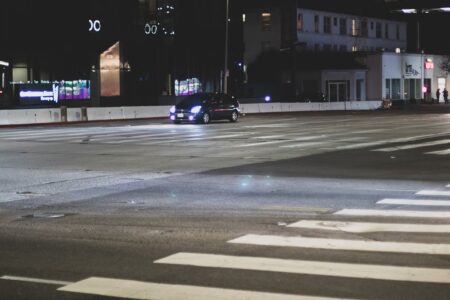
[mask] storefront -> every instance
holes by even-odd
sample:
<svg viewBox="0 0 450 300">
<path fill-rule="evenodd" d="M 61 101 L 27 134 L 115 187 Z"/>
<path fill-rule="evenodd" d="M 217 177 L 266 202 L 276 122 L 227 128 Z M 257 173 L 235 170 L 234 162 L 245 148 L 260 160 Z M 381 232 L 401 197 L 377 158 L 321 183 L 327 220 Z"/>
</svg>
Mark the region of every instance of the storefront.
<svg viewBox="0 0 450 300">
<path fill-rule="evenodd" d="M 446 56 L 422 54 L 400 53 L 379 53 L 367 55 L 366 62 L 369 71 L 367 79 L 371 83 L 368 87 L 367 95 L 369 100 L 389 99 L 395 101 L 409 101 L 413 102 L 418 101 L 430 102 L 439 100 L 440 102 L 444 102 L 442 94 L 436 100 L 436 90 L 439 88 L 441 92 L 445 88 L 449 89 L 448 74 L 447 67 L 449 58 Z"/>
</svg>

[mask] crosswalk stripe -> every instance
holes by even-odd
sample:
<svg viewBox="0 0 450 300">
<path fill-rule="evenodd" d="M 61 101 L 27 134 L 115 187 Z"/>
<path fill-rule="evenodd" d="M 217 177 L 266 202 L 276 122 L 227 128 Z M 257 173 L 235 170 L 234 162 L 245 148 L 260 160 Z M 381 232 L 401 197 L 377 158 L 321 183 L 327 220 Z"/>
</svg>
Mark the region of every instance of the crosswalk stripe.
<svg viewBox="0 0 450 300">
<path fill-rule="evenodd" d="M 445 140 L 441 140 L 428 142 L 423 143 L 415 144 L 400 146 L 391 147 L 387 148 L 378 149 L 372 150 L 375 151 L 386 152 L 390 152 L 402 150 L 414 149 L 418 148 L 427 147 L 438 145 L 446 144 L 450 143 L 450 139 L 443 139 Z"/>
<path fill-rule="evenodd" d="M 443 191 L 427 190 L 424 190 L 417 192 L 416 195 L 436 196 L 450 196 L 450 191 Z"/>
<path fill-rule="evenodd" d="M 311 238 L 298 236 L 292 237 L 285 236 L 259 235 L 250 234 L 228 241 L 229 243 L 238 244 L 244 244 L 270 246 L 309 248 L 335 250 L 358 251 L 383 252 L 399 253 L 443 255 L 450 255 L 450 244 L 433 244 L 411 243 L 388 242 L 365 240 L 348 240 L 338 239 L 316 238 Z"/>
<path fill-rule="evenodd" d="M 183 285 L 167 284 L 115 279 L 107 278 L 91 277 L 84 280 L 63 287 L 58 289 L 60 291 L 87 294 L 130 299 L 153 300 L 209 300 L 213 299 L 218 300 L 242 299 L 251 300 L 327 300 L 332 298 L 298 295 L 281 294 L 264 292 L 247 291 L 241 290 Z"/>
<path fill-rule="evenodd" d="M 288 225 L 287 227 L 295 228 L 328 230 L 349 232 L 356 233 L 379 232 L 400 232 L 423 233 L 450 233 L 450 225 L 419 224 L 391 223 L 381 223 L 359 222 L 326 221 L 316 220 L 303 220 Z"/>
<path fill-rule="evenodd" d="M 189 266 L 219 268 L 260 271 L 302 274 L 370 279 L 404 281 L 442 283 L 450 283 L 450 269 L 425 268 L 405 267 L 382 265 L 343 263 L 299 260 L 256 257 L 245 257 L 222 255 L 206 254 L 184 253 L 178 253 L 156 261 L 154 263 L 163 264 L 185 265 Z"/>
<path fill-rule="evenodd" d="M 426 152 L 425 154 L 440 155 L 449 155 L 450 153 L 450 149 L 444 149 L 446 150 L 434 151 L 430 152 Z"/>
<path fill-rule="evenodd" d="M 368 216 L 391 217 L 403 217 L 424 218 L 450 218 L 450 211 L 427 211 L 393 210 L 381 210 L 359 209 L 344 209 L 334 213 L 335 215 L 358 216 Z"/>
<path fill-rule="evenodd" d="M 422 200 L 410 199 L 391 199 L 387 198 L 389 199 L 384 199 L 377 202 L 377 204 L 382 204 L 401 205 L 422 206 L 450 206 L 450 201 L 436 200 L 426 200 L 420 199 Z"/>
</svg>

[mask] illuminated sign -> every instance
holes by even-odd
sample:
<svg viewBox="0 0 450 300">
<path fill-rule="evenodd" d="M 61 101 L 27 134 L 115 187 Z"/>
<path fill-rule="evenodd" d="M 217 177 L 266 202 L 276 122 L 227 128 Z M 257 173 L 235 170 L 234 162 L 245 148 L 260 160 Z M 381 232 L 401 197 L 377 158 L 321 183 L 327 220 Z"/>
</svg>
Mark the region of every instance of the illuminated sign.
<svg viewBox="0 0 450 300">
<path fill-rule="evenodd" d="M 155 22 L 149 22 L 145 24 L 144 29 L 144 33 L 147 35 L 156 35 L 158 32 L 158 28 L 159 22 L 158 24 Z"/>
<path fill-rule="evenodd" d="M 434 69 L 434 64 L 432 60 L 430 59 L 426 59 L 425 64 L 425 69 Z"/>
<path fill-rule="evenodd" d="M 94 20 L 90 19 L 89 22 L 89 32 L 100 32 L 101 30 L 101 21 L 99 20 Z"/>
<path fill-rule="evenodd" d="M 9 63 L 4 61 L 0 61 L 0 65 L 2 66 L 9 67 Z"/>
<path fill-rule="evenodd" d="M 58 99 L 59 93 L 59 86 L 56 84 L 24 84 L 20 86 L 20 92 L 19 94 L 22 104 L 42 104 L 42 102 L 51 102 L 58 103 L 59 97 Z"/>
<path fill-rule="evenodd" d="M 197 93 L 202 92 L 202 86 L 198 78 L 191 78 L 193 79 L 188 79 L 181 81 L 175 80 L 175 86 L 174 84 L 175 90 L 175 96 L 184 96 L 191 95 Z"/>
</svg>

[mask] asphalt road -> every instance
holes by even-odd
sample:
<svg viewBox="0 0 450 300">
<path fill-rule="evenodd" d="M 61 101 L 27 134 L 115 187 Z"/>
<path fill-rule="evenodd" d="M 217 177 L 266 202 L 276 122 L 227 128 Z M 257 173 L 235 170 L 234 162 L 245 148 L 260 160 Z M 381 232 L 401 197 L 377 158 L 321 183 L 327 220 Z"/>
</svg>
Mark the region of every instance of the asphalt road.
<svg viewBox="0 0 450 300">
<path fill-rule="evenodd" d="M 450 111 L 437 108 L 432 111 L 404 110 L 364 112 L 275 114 L 244 116 L 238 123 L 218 122 L 207 125 L 184 124 L 172 125 L 166 120 L 78 124 L 67 126 L 33 126 L 0 129 L 0 299 L 236 299 L 450 299 Z"/>
</svg>

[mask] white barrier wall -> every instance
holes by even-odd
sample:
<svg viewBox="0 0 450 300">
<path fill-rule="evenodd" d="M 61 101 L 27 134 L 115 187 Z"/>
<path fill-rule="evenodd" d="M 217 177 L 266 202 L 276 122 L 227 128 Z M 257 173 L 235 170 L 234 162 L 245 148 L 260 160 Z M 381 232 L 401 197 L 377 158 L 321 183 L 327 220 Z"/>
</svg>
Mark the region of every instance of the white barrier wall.
<svg viewBox="0 0 450 300">
<path fill-rule="evenodd" d="M 34 109 L 12 110 L 5 110 L 0 112 L 0 125 L 8 125 L 31 124 L 55 123 L 61 122 L 61 110 L 57 108 L 53 109 Z"/>
<path fill-rule="evenodd" d="M 107 107 L 85 108 L 67 108 L 67 121 L 63 116 L 63 109 L 35 109 L 13 110 L 0 110 L 0 125 L 40 124 L 51 123 L 91 121 L 123 120 L 132 119 L 161 118 L 168 117 L 168 113 L 170 106 L 139 106 L 135 107 Z M 383 101 L 362 101 L 358 102 L 335 102 L 313 103 L 263 103 L 241 104 L 241 112 L 244 114 L 269 113 L 290 112 L 323 111 L 366 110 L 374 110 L 381 107 Z"/>
</svg>

